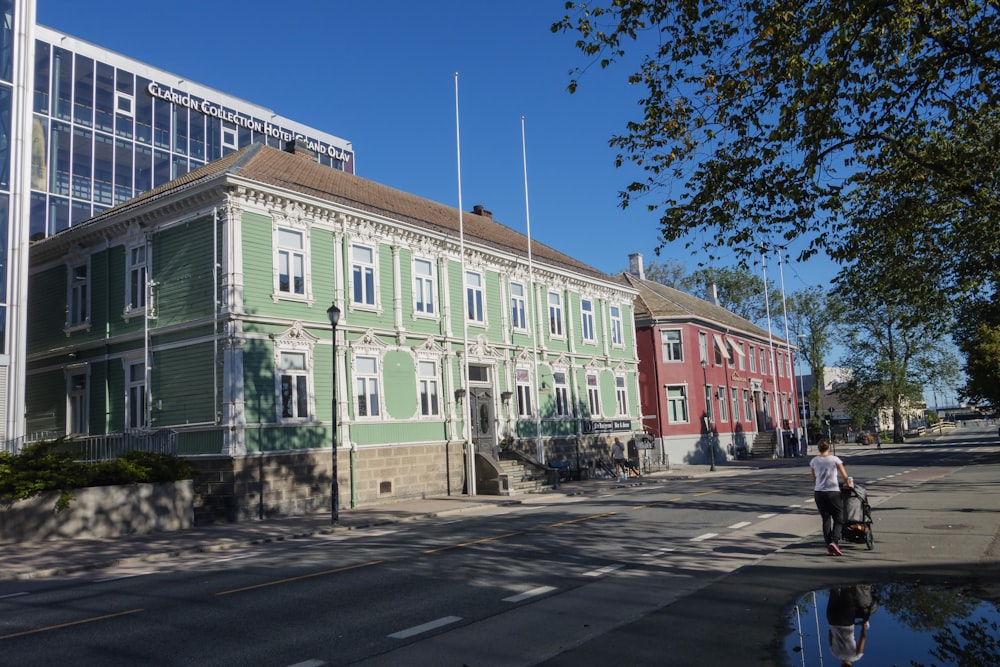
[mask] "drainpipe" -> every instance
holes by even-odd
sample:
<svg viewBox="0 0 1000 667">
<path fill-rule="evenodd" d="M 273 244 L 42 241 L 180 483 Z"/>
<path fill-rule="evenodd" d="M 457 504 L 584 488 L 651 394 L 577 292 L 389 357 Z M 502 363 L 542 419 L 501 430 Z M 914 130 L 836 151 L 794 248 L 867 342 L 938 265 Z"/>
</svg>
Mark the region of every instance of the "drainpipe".
<svg viewBox="0 0 1000 667">
<path fill-rule="evenodd" d="M 358 505 L 357 492 L 356 458 L 357 450 L 357 443 L 352 442 L 350 449 L 350 487 L 351 507 L 355 509 Z"/>
</svg>

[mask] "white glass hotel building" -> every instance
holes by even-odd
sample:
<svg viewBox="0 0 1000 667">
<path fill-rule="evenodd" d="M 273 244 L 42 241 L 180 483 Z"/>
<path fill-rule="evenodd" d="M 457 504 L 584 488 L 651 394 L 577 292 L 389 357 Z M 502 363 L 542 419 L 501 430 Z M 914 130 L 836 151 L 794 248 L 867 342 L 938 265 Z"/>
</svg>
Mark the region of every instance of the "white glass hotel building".
<svg viewBox="0 0 1000 667">
<path fill-rule="evenodd" d="M 34 23 L 35 0 L 0 0 L 0 240 L 0 412 L 0 444 L 24 436 L 24 311 L 27 289 L 27 244 L 53 234 L 255 141 L 282 147 L 290 141 L 304 142 L 323 164 L 353 173 L 355 159 L 352 143 L 277 115 L 272 111 Z"/>
</svg>

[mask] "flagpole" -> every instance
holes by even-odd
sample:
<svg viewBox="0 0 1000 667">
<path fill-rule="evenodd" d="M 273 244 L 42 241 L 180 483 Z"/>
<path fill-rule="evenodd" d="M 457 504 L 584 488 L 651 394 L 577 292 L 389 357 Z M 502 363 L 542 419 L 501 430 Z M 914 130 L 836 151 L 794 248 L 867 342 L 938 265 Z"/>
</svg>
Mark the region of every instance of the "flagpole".
<svg viewBox="0 0 1000 667">
<path fill-rule="evenodd" d="M 769 346 L 769 355 L 772 380 L 774 387 L 773 395 L 774 397 L 772 411 L 775 421 L 775 428 L 777 436 L 777 445 L 783 458 L 784 452 L 783 436 L 780 419 L 781 410 L 780 401 L 780 393 L 777 381 L 776 366 L 776 358 L 772 330 L 767 278 L 766 273 L 766 257 L 762 245 L 761 252 L 761 258 L 763 277 L 763 286 Z M 775 452 L 777 458 L 778 451 Z"/>
<path fill-rule="evenodd" d="M 540 372 L 539 374 L 537 332 L 538 323 L 537 292 L 534 279 L 528 187 L 525 130 L 525 118 L 522 114 L 521 121 L 522 154 L 525 198 L 525 208 L 527 239 L 528 249 L 527 254 L 528 260 L 529 282 L 531 293 L 531 306 L 533 313 L 531 328 L 532 332 L 534 379 L 536 403 L 533 407 L 535 419 L 536 437 L 536 457 L 539 463 L 545 464 L 545 452 L 542 440 L 541 421 Z"/>
<path fill-rule="evenodd" d="M 462 423 L 462 435 L 465 441 L 466 455 L 466 485 L 467 495 L 472 496 L 476 495 L 475 450 L 469 434 L 470 420 L 469 406 L 471 399 L 468 389 L 468 318 L 465 289 L 466 273 L 466 256 L 464 242 L 464 212 L 462 200 L 461 167 L 458 72 L 454 72 L 455 98 L 456 158 L 457 166 L 458 214 L 460 245 L 460 256 L 462 295 L 463 349 L 460 367 L 461 378 L 459 384 L 460 399 Z"/>
<path fill-rule="evenodd" d="M 787 311 L 785 286 L 783 275 L 783 262 L 780 248 L 776 252 L 778 256 L 779 272 L 781 286 L 782 300 L 782 307 L 784 323 L 787 354 L 786 367 L 790 383 L 790 394 L 793 398 L 792 404 L 796 419 L 798 436 L 801 437 L 803 433 L 803 427 L 802 416 L 799 409 L 799 400 L 795 390 L 796 386 L 793 367 Z M 797 457 L 802 450 L 800 442 L 797 450 L 795 454 Z"/>
</svg>

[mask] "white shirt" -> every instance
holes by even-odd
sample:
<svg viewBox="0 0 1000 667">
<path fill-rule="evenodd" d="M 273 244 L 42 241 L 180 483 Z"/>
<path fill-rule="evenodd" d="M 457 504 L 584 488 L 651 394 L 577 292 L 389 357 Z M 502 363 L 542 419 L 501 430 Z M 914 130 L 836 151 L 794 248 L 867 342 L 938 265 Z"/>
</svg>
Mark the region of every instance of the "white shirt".
<svg viewBox="0 0 1000 667">
<path fill-rule="evenodd" d="M 843 465 L 842 459 L 834 455 L 830 455 L 824 456 L 820 455 L 813 458 L 810 462 L 810 466 L 815 475 L 814 491 L 839 491 L 840 487 L 838 479 L 839 466 Z"/>
</svg>

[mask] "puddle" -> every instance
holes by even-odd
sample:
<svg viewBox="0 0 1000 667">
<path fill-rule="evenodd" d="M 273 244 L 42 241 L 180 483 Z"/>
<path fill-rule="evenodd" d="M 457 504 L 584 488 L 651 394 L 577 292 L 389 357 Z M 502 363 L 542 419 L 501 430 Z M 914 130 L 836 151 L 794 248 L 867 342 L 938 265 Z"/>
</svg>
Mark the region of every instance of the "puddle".
<svg viewBox="0 0 1000 667">
<path fill-rule="evenodd" d="M 788 665 L 806 667 L 834 667 L 856 664 L 884 667 L 1000 667 L 1000 603 L 989 602 L 969 595 L 965 589 L 897 583 L 880 583 L 843 586 L 811 592 L 798 601 L 792 611 L 791 632 L 784 644 Z"/>
</svg>

